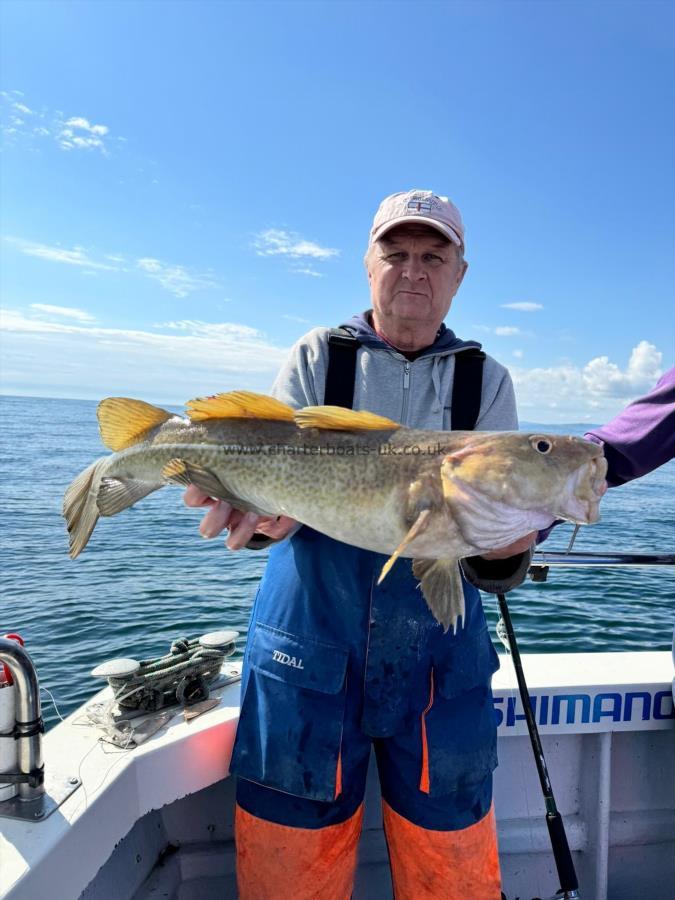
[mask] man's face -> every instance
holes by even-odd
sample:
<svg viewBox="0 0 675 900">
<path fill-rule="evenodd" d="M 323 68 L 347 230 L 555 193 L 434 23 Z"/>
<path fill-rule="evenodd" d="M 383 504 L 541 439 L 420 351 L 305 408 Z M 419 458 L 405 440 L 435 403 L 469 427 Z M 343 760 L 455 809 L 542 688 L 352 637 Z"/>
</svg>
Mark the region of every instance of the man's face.
<svg viewBox="0 0 675 900">
<path fill-rule="evenodd" d="M 373 308 L 381 319 L 396 319 L 402 324 L 441 324 L 461 283 L 467 266 L 454 244 L 446 241 L 438 231 L 428 226 L 404 226 L 393 229 L 371 247 L 366 259 Z"/>
</svg>

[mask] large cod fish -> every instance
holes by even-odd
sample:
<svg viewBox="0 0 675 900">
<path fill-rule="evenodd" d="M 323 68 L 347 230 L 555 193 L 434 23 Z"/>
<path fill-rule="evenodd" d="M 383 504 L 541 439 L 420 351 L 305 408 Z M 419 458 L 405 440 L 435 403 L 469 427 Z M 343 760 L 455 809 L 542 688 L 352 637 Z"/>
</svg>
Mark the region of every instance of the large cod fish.
<svg viewBox="0 0 675 900">
<path fill-rule="evenodd" d="M 607 466 L 599 446 L 575 437 L 515 432 L 435 432 L 409 429 L 379 415 L 326 406 L 296 410 L 272 398 L 246 392 L 234 392 L 188 402 L 187 420 L 141 401 L 122 398 L 103 399 L 97 411 L 103 443 L 115 452 L 94 462 L 74 480 L 65 493 L 63 511 L 70 536 L 70 556 L 76 558 L 86 545 L 100 516 L 113 516 L 167 484 L 195 485 L 212 497 L 225 500 L 240 509 L 261 514 L 289 516 L 340 541 L 388 555 L 380 580 L 399 556 L 414 558 L 413 570 L 432 613 L 447 631 L 465 612 L 458 560 L 505 546 L 559 517 L 578 523 L 595 523 Z"/>
</svg>

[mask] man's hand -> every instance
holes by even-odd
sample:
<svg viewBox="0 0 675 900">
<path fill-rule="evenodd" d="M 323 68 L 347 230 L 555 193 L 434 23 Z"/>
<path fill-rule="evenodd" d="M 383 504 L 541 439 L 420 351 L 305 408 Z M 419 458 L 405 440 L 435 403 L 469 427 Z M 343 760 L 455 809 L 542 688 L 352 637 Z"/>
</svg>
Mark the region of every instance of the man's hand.
<svg viewBox="0 0 675 900">
<path fill-rule="evenodd" d="M 211 498 L 191 484 L 185 491 L 184 504 L 190 507 L 206 507 L 208 511 L 202 520 L 199 530 L 202 537 L 209 539 L 215 537 L 227 528 L 230 532 L 225 545 L 231 550 L 237 550 L 246 546 L 255 532 L 259 532 L 277 540 L 284 538 L 296 527 L 297 523 L 294 519 L 284 516 L 262 516 L 249 512 L 243 512 L 232 507 L 229 503 Z"/>
<path fill-rule="evenodd" d="M 507 546 L 491 552 L 481 554 L 483 559 L 490 560 L 505 559 L 525 552 L 534 545 L 538 532 L 534 531 Z"/>
</svg>

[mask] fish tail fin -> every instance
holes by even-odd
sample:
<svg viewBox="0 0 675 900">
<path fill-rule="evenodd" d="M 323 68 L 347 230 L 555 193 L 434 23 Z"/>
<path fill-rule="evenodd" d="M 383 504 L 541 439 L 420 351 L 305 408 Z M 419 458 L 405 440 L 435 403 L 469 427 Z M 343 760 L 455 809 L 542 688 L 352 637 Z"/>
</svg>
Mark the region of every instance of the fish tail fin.
<svg viewBox="0 0 675 900">
<path fill-rule="evenodd" d="M 416 559 L 413 563 L 413 575 L 420 580 L 421 590 L 431 612 L 446 632 L 451 626 L 456 634 L 458 620 L 465 617 L 465 602 L 463 586 L 457 559 Z"/>
<path fill-rule="evenodd" d="M 99 514 L 96 500 L 103 470 L 108 457 L 103 457 L 92 464 L 77 476 L 67 489 L 64 496 L 62 513 L 66 521 L 69 537 L 69 550 L 71 558 L 76 558 L 85 547 L 95 527 Z"/>
</svg>

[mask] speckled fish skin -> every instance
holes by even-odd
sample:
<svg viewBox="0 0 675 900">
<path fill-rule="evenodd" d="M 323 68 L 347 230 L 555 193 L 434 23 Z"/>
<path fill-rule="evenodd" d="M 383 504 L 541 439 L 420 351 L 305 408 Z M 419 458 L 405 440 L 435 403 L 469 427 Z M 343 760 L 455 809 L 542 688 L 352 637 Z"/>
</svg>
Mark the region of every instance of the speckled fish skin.
<svg viewBox="0 0 675 900">
<path fill-rule="evenodd" d="M 504 547 L 559 518 L 584 523 L 596 522 L 607 466 L 599 446 L 573 437 L 505 432 L 435 432 L 411 430 L 372 414 L 322 406 L 295 411 L 275 400 L 243 391 L 190 401 L 187 421 L 141 401 L 110 397 L 98 407 L 103 442 L 118 452 L 95 461 L 71 483 L 64 497 L 63 511 L 70 537 L 70 554 L 74 559 L 85 548 L 100 515 L 112 517 L 168 483 L 192 485 L 241 509 L 267 515 L 285 515 L 341 541 L 390 556 L 379 575 L 382 580 L 398 557 L 413 557 L 413 570 L 431 612 L 446 630 L 464 619 L 464 595 L 458 564 L 460 558 Z"/>
<path fill-rule="evenodd" d="M 195 423 L 175 417 L 147 434 L 141 443 L 98 461 L 97 482 L 109 479 L 147 483 L 154 490 L 166 483 L 161 473 L 168 461 L 180 458 L 216 474 L 228 497 L 239 500 L 239 507 L 273 515 L 286 515 L 344 542 L 382 553 L 392 553 L 404 538 L 421 509 L 428 506 L 434 514 L 426 531 L 407 546 L 402 556 L 421 558 L 459 558 L 506 545 L 557 517 L 585 523 L 598 521 L 599 487 L 604 478 L 605 466 L 601 450 L 596 445 L 573 437 L 506 432 L 434 432 L 413 430 L 342 432 L 300 428 L 289 422 L 230 419 Z M 536 450 L 537 443 L 551 446 L 545 453 Z"/>
</svg>

